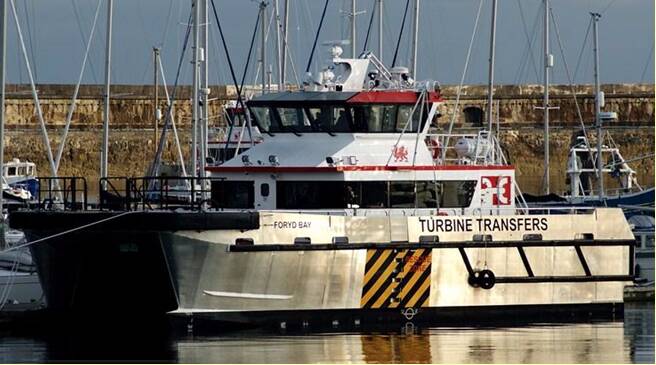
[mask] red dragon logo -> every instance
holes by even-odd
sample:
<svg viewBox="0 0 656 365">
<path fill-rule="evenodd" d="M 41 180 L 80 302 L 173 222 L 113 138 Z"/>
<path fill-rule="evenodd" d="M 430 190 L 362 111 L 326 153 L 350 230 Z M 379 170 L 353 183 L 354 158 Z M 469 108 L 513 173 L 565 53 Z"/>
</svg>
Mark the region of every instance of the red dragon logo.
<svg viewBox="0 0 656 365">
<path fill-rule="evenodd" d="M 493 205 L 510 205 L 511 201 L 511 176 L 481 176 L 481 189 L 491 192 Z"/>
<path fill-rule="evenodd" d="M 393 146 L 392 150 L 392 154 L 395 162 L 407 162 L 408 160 L 408 151 L 405 146 Z"/>
</svg>

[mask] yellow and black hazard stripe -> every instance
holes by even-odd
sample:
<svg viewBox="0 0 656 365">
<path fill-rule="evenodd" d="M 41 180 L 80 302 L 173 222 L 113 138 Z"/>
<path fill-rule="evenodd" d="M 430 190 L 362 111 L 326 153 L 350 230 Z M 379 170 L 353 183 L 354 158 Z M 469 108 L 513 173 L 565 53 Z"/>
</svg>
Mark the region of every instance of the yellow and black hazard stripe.
<svg viewBox="0 0 656 365">
<path fill-rule="evenodd" d="M 404 308 L 428 306 L 430 293 L 431 253 L 431 249 L 368 249 L 367 254 L 360 308 Z"/>
</svg>

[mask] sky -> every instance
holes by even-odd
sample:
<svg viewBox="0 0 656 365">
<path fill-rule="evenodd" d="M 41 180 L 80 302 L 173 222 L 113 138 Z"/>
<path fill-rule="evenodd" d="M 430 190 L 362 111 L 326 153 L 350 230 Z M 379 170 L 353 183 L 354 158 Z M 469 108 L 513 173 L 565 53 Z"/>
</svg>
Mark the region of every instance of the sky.
<svg viewBox="0 0 656 365">
<path fill-rule="evenodd" d="M 654 83 L 654 0 L 551 0 L 553 19 L 551 24 L 550 43 L 555 62 L 552 74 L 552 83 L 568 83 L 568 72 L 574 83 L 593 83 L 592 31 L 589 12 L 600 12 L 602 16 L 599 23 L 600 69 L 602 83 Z M 98 17 L 90 47 L 89 60 L 83 74 L 82 84 L 99 84 L 104 82 L 104 70 L 107 0 L 16 0 L 15 5 L 28 56 L 36 83 L 76 84 L 81 70 L 86 46 L 97 9 Z M 460 83 L 479 5 L 481 10 L 465 80 L 466 85 L 487 83 L 492 0 L 421 0 L 417 80 L 438 80 L 444 84 Z M 162 62 L 169 85 L 174 82 L 191 8 L 189 0 L 114 0 L 111 75 L 113 84 L 150 84 L 153 79 L 152 47 L 162 48 Z M 542 83 L 543 0 L 498 0 L 495 82 L 499 84 Z M 259 5 L 256 0 L 214 0 L 218 15 L 238 80 L 242 77 Z M 324 0 L 290 0 L 289 41 L 291 63 L 288 81 L 294 83 L 303 76 L 324 4 Z M 350 32 L 349 17 L 344 14 L 350 10 L 350 0 L 330 0 L 311 70 L 316 72 L 329 56 L 322 42 L 349 38 Z M 383 62 L 389 66 L 395 49 L 405 7 L 406 0 L 384 0 Z M 21 50 L 13 14 L 9 6 L 7 29 L 7 82 L 12 83 L 29 83 L 29 78 Z M 210 84 L 232 83 L 226 56 L 221 45 L 213 13 L 209 22 L 210 44 L 207 54 L 210 66 Z M 356 17 L 358 53 L 362 51 L 375 0 L 357 0 L 357 10 L 362 13 Z M 398 51 L 397 65 L 409 65 L 412 4 Z M 246 77 L 246 83 L 255 83 L 259 48 L 258 36 Z M 190 83 L 192 53 L 187 50 L 181 72 L 181 84 Z M 268 26 L 267 61 L 275 61 L 274 24 Z M 377 13 L 368 42 L 368 50 L 378 51 Z M 267 0 L 270 20 L 274 0 Z"/>
</svg>

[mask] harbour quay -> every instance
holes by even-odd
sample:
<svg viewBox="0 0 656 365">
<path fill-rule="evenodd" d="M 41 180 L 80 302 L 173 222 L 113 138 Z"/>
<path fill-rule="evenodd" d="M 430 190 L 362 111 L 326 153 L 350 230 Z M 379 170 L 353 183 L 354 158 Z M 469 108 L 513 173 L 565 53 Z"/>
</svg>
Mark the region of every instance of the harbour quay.
<svg viewBox="0 0 656 365">
<path fill-rule="evenodd" d="M 501 131 L 499 138 L 517 172 L 515 177 L 525 193 L 539 193 L 543 173 L 542 169 L 544 145 L 543 139 L 540 85 L 496 85 L 493 116 Z M 135 176 L 145 172 L 156 150 L 154 87 L 147 85 L 111 85 L 110 115 L 109 171 L 112 176 Z M 604 84 L 601 89 L 605 92 L 606 104 L 605 110 L 617 113 L 617 120 L 603 125 L 627 159 L 654 154 L 654 144 L 643 141 L 654 141 L 654 84 Z M 98 167 L 102 138 L 102 85 L 82 85 L 61 162 L 61 176 L 84 176 L 93 190 L 99 177 Z M 565 175 L 560 168 L 567 165 L 569 146 L 574 134 L 581 130 L 581 118 L 586 129 L 594 129 L 594 95 L 592 85 L 551 85 L 552 104 L 558 108 L 551 111 L 550 153 L 551 167 L 550 176 L 553 192 L 564 192 L 566 187 Z M 48 165 L 38 120 L 28 85 L 7 85 L 5 155 L 9 158 L 16 156 L 36 163 L 44 174 Z M 74 85 L 42 84 L 37 87 L 44 117 L 52 145 L 58 146 L 60 139 L 58 131 L 63 130 Z M 455 129 L 475 131 L 487 123 L 487 95 L 485 85 L 465 85 L 462 89 L 454 125 Z M 179 86 L 174 103 L 174 113 L 182 143 L 187 144 L 191 141 L 190 127 L 191 120 L 190 86 Z M 222 108 L 237 97 L 234 85 L 216 85 L 210 87 L 213 98 L 209 101 L 209 114 L 217 117 L 209 121 L 212 128 L 227 127 Z M 435 124 L 437 132 L 446 130 L 455 110 L 457 85 L 441 85 L 444 102 L 439 111 L 441 115 Z M 643 186 L 654 186 L 654 163 L 650 158 L 630 162 Z M 171 137 L 163 151 L 163 161 L 176 161 L 175 146 Z M 245 94 L 258 94 L 260 86 L 244 86 Z M 165 110 L 166 104 L 160 97 L 160 109 Z M 188 158 L 189 149 L 182 149 L 183 157 Z M 580 120 L 573 94 L 579 103 Z M 159 96 L 164 95 L 164 87 L 159 87 Z M 591 144 L 595 143 L 593 132 L 589 137 Z M 159 120 L 158 131 L 165 121 Z M 614 182 L 609 179 L 608 183 L 611 188 Z"/>
</svg>

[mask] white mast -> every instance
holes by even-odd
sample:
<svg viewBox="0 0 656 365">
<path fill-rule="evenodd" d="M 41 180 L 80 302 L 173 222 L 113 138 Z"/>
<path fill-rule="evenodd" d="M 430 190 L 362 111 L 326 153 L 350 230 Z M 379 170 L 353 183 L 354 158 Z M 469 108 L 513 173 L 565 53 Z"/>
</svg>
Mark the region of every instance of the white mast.
<svg viewBox="0 0 656 365">
<path fill-rule="evenodd" d="M 6 0 L 0 0 L 0 174 L 4 177 L 4 131 L 5 109 L 5 85 L 6 65 L 5 61 L 6 57 L 6 13 L 7 7 Z M 3 207 L 3 202 L 2 191 L 0 191 L 0 223 L 4 222 Z M 0 239 L 0 243 L 4 243 L 4 234 Z M 1 186 L 3 181 L 0 181 L 0 188 Z M 4 232 L 4 230 L 0 230 L 0 232 Z"/>
<path fill-rule="evenodd" d="M 159 86 L 159 77 L 158 77 L 160 57 L 160 48 L 156 47 L 153 47 L 153 60 L 154 72 L 153 76 L 154 86 L 154 140 L 153 146 L 156 154 L 157 153 L 158 139 L 158 127 L 161 117 L 161 112 L 159 108 L 159 96 L 158 92 Z"/>
<path fill-rule="evenodd" d="M 378 42 L 379 40 L 378 51 L 378 58 L 382 60 L 383 58 L 383 0 L 377 0 L 378 4 L 378 29 L 379 37 Z"/>
<path fill-rule="evenodd" d="M 105 84 L 104 103 L 103 126 L 103 136 L 101 156 L 100 177 L 104 178 L 108 177 L 108 164 L 109 130 L 110 108 L 110 91 L 111 69 L 111 56 L 112 20 L 113 0 L 107 0 L 107 24 L 106 47 L 105 72 Z"/>
<path fill-rule="evenodd" d="M 495 52 L 496 30 L 497 2 L 497 0 L 492 0 L 492 10 L 491 27 L 490 40 L 489 63 L 488 97 L 487 104 L 488 130 L 490 136 L 492 134 L 493 122 L 493 118 L 492 114 L 493 108 L 494 84 L 494 72 Z"/>
<path fill-rule="evenodd" d="M 595 89 L 595 116 L 597 135 L 597 166 L 598 188 L 598 195 L 600 200 L 604 200 L 604 186 L 602 170 L 603 169 L 602 148 L 602 125 L 601 112 L 603 93 L 602 95 L 599 74 L 599 64 L 598 41 L 598 22 L 601 16 L 599 13 L 590 13 L 593 19 L 594 57 L 594 67 Z"/>
<path fill-rule="evenodd" d="M 192 63 L 193 65 L 192 98 L 192 126 L 191 159 L 191 170 L 190 174 L 193 178 L 197 176 L 197 169 L 198 135 L 200 111 L 199 110 L 199 101 L 200 59 L 200 35 L 199 20 L 201 15 L 200 12 L 200 0 L 192 0 L 193 14 L 193 50 L 194 50 Z"/>
<path fill-rule="evenodd" d="M 283 23 L 283 27 L 282 48 L 283 46 L 281 65 L 281 79 L 282 89 L 281 91 L 285 89 L 286 75 L 286 64 L 288 49 L 288 28 L 289 6 L 289 0 L 285 0 L 284 5 Z"/>
<path fill-rule="evenodd" d="M 553 67 L 553 57 L 550 53 L 549 40 L 549 0 L 544 0 L 544 81 L 543 79 L 544 87 L 543 101 L 544 131 L 544 163 L 543 190 L 544 194 L 550 194 L 550 178 L 549 173 L 550 169 L 549 156 L 549 75 L 550 68 Z"/>
<path fill-rule="evenodd" d="M 414 3 L 413 30 L 412 47 L 412 51 L 411 58 L 412 56 L 410 73 L 417 81 L 417 63 L 418 39 L 419 17 L 419 0 L 415 0 Z"/>
<path fill-rule="evenodd" d="M 199 108 L 200 114 L 200 135 L 201 139 L 200 144 L 200 170 L 199 174 L 202 179 L 206 176 L 205 168 L 207 153 L 208 119 L 209 113 L 208 98 L 209 94 L 208 63 L 209 52 L 208 51 L 209 21 L 208 17 L 209 5 L 208 0 L 201 0 L 202 24 L 198 24 L 203 27 L 202 31 L 200 35 L 202 47 L 200 50 L 199 68 L 200 76 L 200 87 L 198 91 L 200 100 Z M 205 180 L 202 181 L 203 190 L 205 190 Z"/>
<path fill-rule="evenodd" d="M 282 91 L 283 87 L 282 68 L 282 64 L 281 43 L 282 39 L 281 34 L 281 23 L 279 11 L 279 0 L 274 0 L 274 12 L 276 31 L 275 33 L 276 37 L 276 50 L 277 62 L 276 67 L 277 65 L 278 87 L 278 91 Z"/>
<path fill-rule="evenodd" d="M 266 19 L 266 8 L 267 4 L 265 1 L 261 1 L 259 9 L 260 9 L 261 33 L 261 51 L 260 49 L 261 57 L 260 55 L 261 68 L 260 66 L 261 74 L 262 94 L 266 93 L 266 83 L 267 79 L 266 64 L 266 28 L 267 24 Z"/>
<path fill-rule="evenodd" d="M 352 58 L 356 58 L 356 0 L 351 0 L 351 40 L 351 56 Z"/>
</svg>

